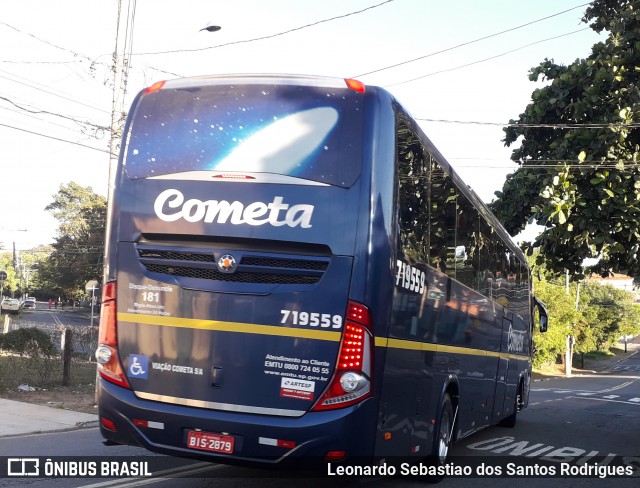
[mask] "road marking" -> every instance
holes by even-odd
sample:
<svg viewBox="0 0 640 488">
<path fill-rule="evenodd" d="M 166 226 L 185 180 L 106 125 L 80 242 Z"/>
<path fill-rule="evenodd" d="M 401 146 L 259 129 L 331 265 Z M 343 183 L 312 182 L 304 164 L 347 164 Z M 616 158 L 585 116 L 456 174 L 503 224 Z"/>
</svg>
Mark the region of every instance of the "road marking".
<svg viewBox="0 0 640 488">
<path fill-rule="evenodd" d="M 602 398 L 609 399 L 619 398 L 619 395 L 606 395 L 608 396 L 605 396 Z"/>
<path fill-rule="evenodd" d="M 566 398 L 580 399 L 605 402 L 620 403 L 630 405 L 640 405 L 640 398 L 634 400 L 636 400 L 637 401 L 633 401 L 629 400 L 630 401 L 622 400 L 614 400 L 602 398 L 593 397 L 575 396 L 571 396 L 573 397 L 568 397 Z"/>
<path fill-rule="evenodd" d="M 59 326 L 63 325 L 61 321 L 55 313 L 49 312 L 49 313 L 54 320 L 55 324 Z"/>
<path fill-rule="evenodd" d="M 576 395 L 583 396 L 590 396 L 595 395 L 598 393 L 596 392 L 581 392 L 576 394 Z"/>
<path fill-rule="evenodd" d="M 639 397 L 635 397 L 630 399 L 629 398 L 629 402 L 636 402 L 640 403 L 640 399 Z"/>
<path fill-rule="evenodd" d="M 615 391 L 623 388 L 633 383 L 633 381 L 628 381 L 623 383 L 622 383 L 619 385 L 606 389 L 600 391 L 599 393 L 605 393 Z"/>
<path fill-rule="evenodd" d="M 153 473 L 154 478 L 143 478 L 119 479 L 106 481 L 88 485 L 82 485 L 82 488 L 94 488 L 119 487 L 133 487 L 166 481 L 170 479 L 184 477 L 203 472 L 217 470 L 228 466 L 222 465 L 218 465 L 208 462 L 207 462 L 173 468 L 158 472 Z"/>
</svg>

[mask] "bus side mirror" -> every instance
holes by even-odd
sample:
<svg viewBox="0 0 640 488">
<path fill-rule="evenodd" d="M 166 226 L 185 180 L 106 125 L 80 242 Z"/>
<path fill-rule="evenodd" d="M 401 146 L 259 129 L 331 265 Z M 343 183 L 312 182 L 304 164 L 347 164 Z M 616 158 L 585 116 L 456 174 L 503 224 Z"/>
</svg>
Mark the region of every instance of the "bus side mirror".
<svg viewBox="0 0 640 488">
<path fill-rule="evenodd" d="M 546 316 L 541 315 L 540 318 L 540 323 L 539 325 L 541 334 L 542 333 L 547 332 L 548 326 L 548 317 Z"/>
<path fill-rule="evenodd" d="M 541 300 L 534 296 L 534 304 L 537 308 L 540 316 L 539 321 L 539 329 L 541 333 L 547 332 L 548 326 L 548 314 L 546 306 Z"/>
</svg>

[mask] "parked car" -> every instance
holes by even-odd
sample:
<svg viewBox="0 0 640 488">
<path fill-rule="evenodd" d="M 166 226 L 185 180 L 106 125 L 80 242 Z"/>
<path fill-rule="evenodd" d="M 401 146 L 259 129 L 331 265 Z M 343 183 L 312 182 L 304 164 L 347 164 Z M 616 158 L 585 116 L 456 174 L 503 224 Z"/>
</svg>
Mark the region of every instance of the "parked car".
<svg viewBox="0 0 640 488">
<path fill-rule="evenodd" d="M 15 299 L 3 299 L 0 305 L 0 309 L 2 313 L 12 313 L 16 314 L 20 312 L 20 304 L 19 300 Z"/>
<path fill-rule="evenodd" d="M 36 302 L 35 298 L 31 297 L 28 297 L 23 301 L 22 306 L 25 310 L 29 309 L 34 310 L 36 309 Z"/>
</svg>

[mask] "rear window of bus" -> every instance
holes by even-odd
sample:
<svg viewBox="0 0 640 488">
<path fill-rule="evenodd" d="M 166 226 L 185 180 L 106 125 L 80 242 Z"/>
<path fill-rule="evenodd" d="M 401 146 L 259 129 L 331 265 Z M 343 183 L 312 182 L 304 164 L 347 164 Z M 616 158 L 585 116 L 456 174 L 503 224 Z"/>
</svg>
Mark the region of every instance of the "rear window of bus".
<svg viewBox="0 0 640 488">
<path fill-rule="evenodd" d="M 347 88 L 270 84 L 238 84 L 234 85 L 210 85 L 159 90 L 142 96 L 134 112 L 127 143 L 125 170 L 128 177 L 134 179 L 196 171 L 212 171 L 280 174 L 343 187 L 351 187 L 360 175 L 363 126 L 363 96 Z"/>
</svg>

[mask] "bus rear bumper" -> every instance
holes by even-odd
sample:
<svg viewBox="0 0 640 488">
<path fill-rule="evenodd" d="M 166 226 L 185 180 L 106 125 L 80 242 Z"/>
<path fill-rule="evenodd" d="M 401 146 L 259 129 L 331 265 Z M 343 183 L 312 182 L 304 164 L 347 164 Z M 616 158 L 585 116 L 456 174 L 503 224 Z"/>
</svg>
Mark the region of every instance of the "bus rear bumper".
<svg viewBox="0 0 640 488">
<path fill-rule="evenodd" d="M 328 462 L 324 459 L 328 453 L 344 451 L 346 455 L 345 462 L 372 459 L 376 428 L 377 411 L 374 399 L 368 399 L 355 406 L 330 411 L 312 412 L 296 418 L 249 414 L 205 409 L 139 399 L 133 392 L 100 379 L 98 409 L 101 433 L 107 442 L 142 447 L 156 453 L 211 461 L 217 463 L 267 467 L 271 466 L 318 467 Z M 233 436 L 233 453 L 227 454 L 192 448 L 187 446 L 187 431 L 198 430 L 208 433 Z"/>
</svg>

